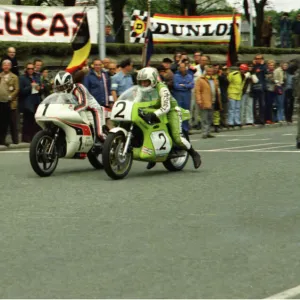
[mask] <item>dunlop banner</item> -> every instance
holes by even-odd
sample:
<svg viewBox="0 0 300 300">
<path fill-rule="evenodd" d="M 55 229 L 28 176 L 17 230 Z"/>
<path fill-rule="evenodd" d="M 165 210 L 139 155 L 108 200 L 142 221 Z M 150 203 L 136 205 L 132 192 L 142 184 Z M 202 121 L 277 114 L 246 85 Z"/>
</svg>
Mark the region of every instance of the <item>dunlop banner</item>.
<svg viewBox="0 0 300 300">
<path fill-rule="evenodd" d="M 218 15 L 196 16 L 182 16 L 172 15 L 154 14 L 151 18 L 151 27 L 153 34 L 154 43 L 188 43 L 192 42 L 207 43 L 214 43 L 225 44 L 229 42 L 233 16 L 231 15 Z M 130 43 L 144 43 L 147 21 L 147 12 L 138 10 L 134 10 L 131 19 L 131 28 Z M 241 15 L 236 15 L 237 23 L 240 29 L 241 23 Z"/>
</svg>

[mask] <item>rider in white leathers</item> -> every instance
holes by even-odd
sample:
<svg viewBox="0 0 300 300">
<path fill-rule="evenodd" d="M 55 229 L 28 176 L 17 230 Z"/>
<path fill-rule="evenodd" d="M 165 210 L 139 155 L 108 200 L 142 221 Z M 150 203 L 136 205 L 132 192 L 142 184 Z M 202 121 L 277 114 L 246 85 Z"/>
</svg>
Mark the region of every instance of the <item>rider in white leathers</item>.
<svg viewBox="0 0 300 300">
<path fill-rule="evenodd" d="M 102 142 L 104 141 L 103 130 L 102 132 L 101 121 L 104 117 L 103 109 L 96 100 L 81 83 L 76 83 L 74 84 L 72 76 L 69 72 L 61 71 L 54 77 L 54 90 L 57 92 L 61 92 L 73 94 L 77 98 L 78 104 L 74 109 L 79 112 L 84 110 L 88 110 L 92 112 L 94 118 L 94 122 L 96 134 L 97 138 Z"/>
</svg>

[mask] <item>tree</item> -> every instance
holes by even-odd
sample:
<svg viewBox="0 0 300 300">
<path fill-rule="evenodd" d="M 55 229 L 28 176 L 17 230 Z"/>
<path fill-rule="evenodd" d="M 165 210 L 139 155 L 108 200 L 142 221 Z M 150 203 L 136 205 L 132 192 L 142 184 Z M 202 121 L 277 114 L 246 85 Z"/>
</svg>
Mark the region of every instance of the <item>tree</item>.
<svg viewBox="0 0 300 300">
<path fill-rule="evenodd" d="M 181 12 L 182 15 L 186 15 L 184 14 L 191 15 L 195 15 L 197 14 L 196 9 L 197 11 L 197 5 L 196 0 L 180 0 Z"/>
<path fill-rule="evenodd" d="M 75 6 L 75 4 L 76 0 L 65 0 L 63 1 L 64 5 L 65 6 Z"/>
<path fill-rule="evenodd" d="M 254 6 L 256 13 L 256 24 L 254 32 L 255 34 L 255 46 L 261 46 L 262 42 L 262 27 L 264 20 L 264 9 L 268 4 L 268 0 L 253 0 L 254 4 Z M 250 24 L 250 15 L 248 9 L 248 0 L 245 0 L 244 0 L 243 5 L 245 13 L 246 18 Z M 249 0 L 249 1 L 253 1 L 251 0 Z"/>
<path fill-rule="evenodd" d="M 17 5 L 26 5 L 39 6 L 43 5 L 54 6 L 64 5 L 65 6 L 74 6 L 76 1 L 77 0 L 14 0 L 14 4 Z"/>
<path fill-rule="evenodd" d="M 232 7 L 228 4 L 226 0 L 193 0 L 191 3 L 190 0 L 184 0 L 188 2 L 181 1 L 177 0 L 169 0 L 165 1 L 152 1 L 151 6 L 151 13 L 172 14 L 183 15 L 186 8 L 188 15 L 195 15 L 212 14 L 210 13 L 216 14 L 229 12 L 232 12 Z M 146 10 L 148 9 L 146 0 L 127 0 L 126 7 L 129 14 L 135 9 L 142 10 Z"/>
<path fill-rule="evenodd" d="M 125 37 L 123 21 L 123 10 L 126 3 L 126 0 L 110 0 L 110 6 L 112 11 L 113 21 L 113 26 L 115 34 L 115 39 L 117 43 L 124 43 L 125 41 Z"/>
<path fill-rule="evenodd" d="M 180 14 L 180 4 L 178 0 L 169 0 L 165 1 L 152 1 L 151 4 L 151 11 L 152 13 L 156 13 L 167 14 L 165 13 L 172 14 Z M 147 11 L 148 9 L 148 5 L 146 0 L 127 0 L 126 5 L 126 9 L 129 14 L 135 9 L 140 10 Z"/>
</svg>

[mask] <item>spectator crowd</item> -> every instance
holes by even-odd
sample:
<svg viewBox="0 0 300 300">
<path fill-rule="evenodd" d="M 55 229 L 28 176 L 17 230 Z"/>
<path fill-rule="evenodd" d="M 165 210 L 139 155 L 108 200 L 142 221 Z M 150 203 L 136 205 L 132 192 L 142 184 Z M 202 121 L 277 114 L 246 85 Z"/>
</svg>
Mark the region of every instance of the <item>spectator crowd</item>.
<svg viewBox="0 0 300 300">
<path fill-rule="evenodd" d="M 215 137 L 211 131 L 218 133 L 221 128 L 241 128 L 245 125 L 261 125 L 286 122 L 292 123 L 294 104 L 293 88 L 294 82 L 294 75 L 288 71 L 288 62 L 282 62 L 278 64 L 272 60 L 265 61 L 263 55 L 257 54 L 251 63 L 243 63 L 235 67 L 228 68 L 224 65 L 214 64 L 209 57 L 200 52 L 195 52 L 192 61 L 185 52 L 176 52 L 173 59 L 164 58 L 159 66 L 156 66 L 161 80 L 165 82 L 173 96 L 181 107 L 190 110 L 192 117 L 190 121 L 185 121 L 182 125 L 183 129 L 187 134 L 192 128 L 201 129 L 203 138 Z M 49 74 L 49 70 L 39 58 L 26 64 L 24 72 L 20 73 L 16 55 L 16 49 L 9 48 L 6 55 L 1 59 L 0 88 L 0 145 L 8 145 L 6 138 L 9 129 L 13 144 L 19 144 L 20 113 L 22 117 L 22 142 L 30 143 L 34 135 L 40 129 L 33 117 L 40 102 L 53 92 L 53 81 Z M 74 81 L 83 83 L 101 106 L 110 107 L 124 91 L 136 84 L 136 71 L 131 60 L 126 59 L 118 64 L 110 59 L 106 58 L 102 60 L 96 58 L 80 72 L 81 76 L 74 75 Z"/>
</svg>

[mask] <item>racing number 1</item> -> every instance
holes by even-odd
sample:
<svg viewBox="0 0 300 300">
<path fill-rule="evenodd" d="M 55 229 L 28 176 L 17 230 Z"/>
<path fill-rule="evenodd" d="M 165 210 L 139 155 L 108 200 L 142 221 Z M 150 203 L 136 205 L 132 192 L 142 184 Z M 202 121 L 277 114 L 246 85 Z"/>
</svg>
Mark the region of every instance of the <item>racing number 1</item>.
<svg viewBox="0 0 300 300">
<path fill-rule="evenodd" d="M 164 140 L 163 144 L 162 145 L 159 150 L 166 150 L 166 146 L 165 148 L 166 142 L 166 136 L 162 133 L 160 133 L 159 136 L 159 138 Z"/>
<path fill-rule="evenodd" d="M 122 105 L 122 107 L 120 111 L 116 113 L 118 114 L 115 115 L 115 118 L 124 118 L 125 116 L 124 114 L 120 114 L 125 110 L 126 104 L 125 102 L 118 102 L 116 105 L 117 108 L 118 106 Z"/>
<path fill-rule="evenodd" d="M 49 106 L 49 104 L 45 104 L 45 106 L 44 110 L 42 114 L 42 116 L 45 116 L 47 110 Z"/>
</svg>

